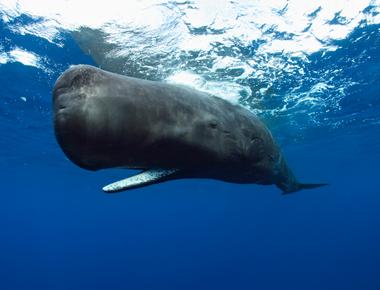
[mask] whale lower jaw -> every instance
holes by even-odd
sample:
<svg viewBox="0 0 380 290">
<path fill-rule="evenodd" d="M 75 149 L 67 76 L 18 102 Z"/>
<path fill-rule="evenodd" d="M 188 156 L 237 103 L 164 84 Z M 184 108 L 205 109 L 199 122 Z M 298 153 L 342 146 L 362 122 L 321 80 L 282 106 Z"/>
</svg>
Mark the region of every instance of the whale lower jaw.
<svg viewBox="0 0 380 290">
<path fill-rule="evenodd" d="M 141 187 L 157 183 L 163 182 L 169 179 L 173 174 L 178 172 L 178 169 L 149 169 L 138 174 L 116 182 L 110 184 L 103 187 L 103 191 L 107 193 L 113 193 L 135 188 Z"/>
</svg>

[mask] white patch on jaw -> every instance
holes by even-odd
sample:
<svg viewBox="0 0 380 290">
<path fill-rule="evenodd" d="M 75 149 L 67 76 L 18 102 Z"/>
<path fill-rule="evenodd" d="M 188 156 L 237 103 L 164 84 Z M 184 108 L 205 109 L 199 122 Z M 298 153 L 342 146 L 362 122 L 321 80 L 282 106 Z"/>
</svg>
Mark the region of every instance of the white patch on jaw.
<svg viewBox="0 0 380 290">
<path fill-rule="evenodd" d="M 127 178 L 113 183 L 103 187 L 103 191 L 110 193 L 129 189 L 130 188 L 141 186 L 155 182 L 178 171 L 178 169 L 150 169 L 141 173 Z"/>
</svg>

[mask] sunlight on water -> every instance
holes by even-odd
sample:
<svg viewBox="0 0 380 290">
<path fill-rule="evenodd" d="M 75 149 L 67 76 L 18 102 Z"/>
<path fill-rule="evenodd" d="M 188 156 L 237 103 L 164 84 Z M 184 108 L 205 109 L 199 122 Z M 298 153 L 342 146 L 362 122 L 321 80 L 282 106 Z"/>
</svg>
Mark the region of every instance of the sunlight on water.
<svg viewBox="0 0 380 290">
<path fill-rule="evenodd" d="M 110 0 L 106 2 L 95 2 L 67 0 L 53 1 L 31 0 L 0 0 L 1 18 L 13 32 L 22 35 L 30 35 L 46 40 L 58 46 L 64 46 L 63 32 L 71 32 L 83 51 L 91 55 L 99 67 L 112 71 L 139 77 L 188 85 L 243 105 L 277 124 L 293 122 L 296 116 L 308 111 L 307 119 L 297 123 L 298 127 L 319 127 L 326 123 L 323 115 L 329 112 L 339 113 L 342 109 L 342 102 L 358 81 L 342 74 L 371 58 L 370 51 L 363 50 L 360 54 L 351 56 L 343 45 L 352 45 L 371 36 L 363 33 L 351 38 L 354 31 L 363 27 L 380 23 L 380 0 L 351 1 L 348 6 L 346 1 L 309 1 L 293 0 L 251 1 L 247 0 L 233 1 L 222 0 L 166 1 L 162 0 L 126 1 Z M 47 71 L 46 63 L 55 63 L 43 55 L 17 47 L 6 49 L 0 46 L 0 64 L 15 61 Z M 346 53 L 343 66 L 328 61 L 332 54 L 337 54 Z M 25 14 L 35 21 L 24 22 L 16 21 Z M 329 126 L 341 126 L 344 122 L 331 120 Z M 315 62 L 317 53 L 322 62 Z"/>
<path fill-rule="evenodd" d="M 23 50 L 19 48 L 15 48 L 15 49 L 9 52 L 9 61 L 14 61 L 19 62 L 25 65 L 38 67 L 39 65 L 39 58 L 36 54 L 29 52 Z"/>
</svg>

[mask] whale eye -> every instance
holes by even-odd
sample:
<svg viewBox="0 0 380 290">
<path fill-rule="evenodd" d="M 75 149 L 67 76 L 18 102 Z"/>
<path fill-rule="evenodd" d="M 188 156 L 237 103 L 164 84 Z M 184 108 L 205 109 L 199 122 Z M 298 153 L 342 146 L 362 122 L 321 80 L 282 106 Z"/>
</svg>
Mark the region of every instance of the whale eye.
<svg viewBox="0 0 380 290">
<path fill-rule="evenodd" d="M 216 129 L 217 127 L 217 123 L 215 121 L 211 121 L 209 124 L 209 127 L 213 129 Z"/>
</svg>

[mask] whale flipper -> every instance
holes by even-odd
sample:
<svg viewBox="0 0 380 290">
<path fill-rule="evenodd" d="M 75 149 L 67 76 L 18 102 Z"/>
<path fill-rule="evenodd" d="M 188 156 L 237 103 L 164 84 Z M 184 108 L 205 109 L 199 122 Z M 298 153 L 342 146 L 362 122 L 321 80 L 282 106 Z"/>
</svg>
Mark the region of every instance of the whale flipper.
<svg viewBox="0 0 380 290">
<path fill-rule="evenodd" d="M 168 177 L 179 171 L 176 169 L 149 169 L 138 174 L 116 182 L 110 184 L 103 187 L 103 191 L 108 193 L 112 193 L 121 191 L 129 189 L 141 187 L 156 183 L 162 182 L 168 179 Z"/>
</svg>

